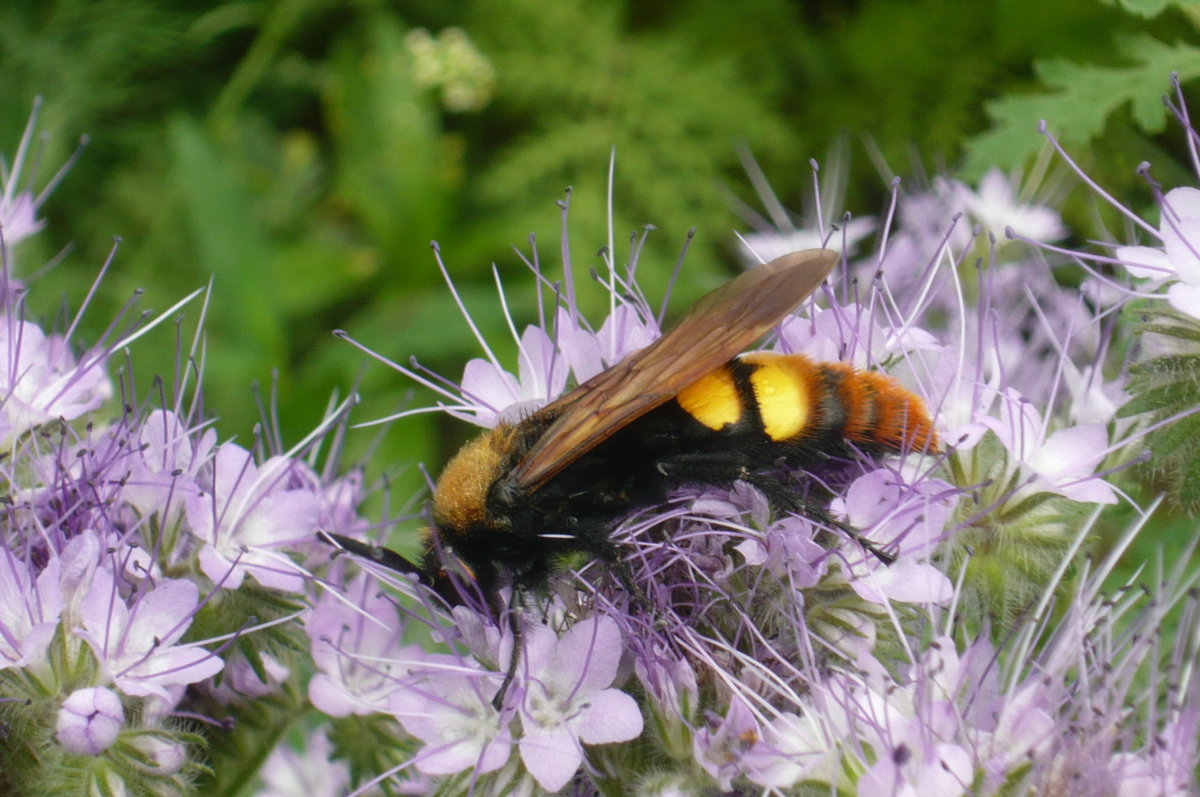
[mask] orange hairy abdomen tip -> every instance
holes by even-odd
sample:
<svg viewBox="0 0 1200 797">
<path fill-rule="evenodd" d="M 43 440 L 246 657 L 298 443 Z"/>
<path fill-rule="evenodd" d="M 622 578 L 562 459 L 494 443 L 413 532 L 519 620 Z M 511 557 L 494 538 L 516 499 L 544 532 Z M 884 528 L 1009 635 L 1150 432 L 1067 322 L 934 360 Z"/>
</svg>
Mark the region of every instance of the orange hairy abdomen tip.
<svg viewBox="0 0 1200 797">
<path fill-rule="evenodd" d="M 844 370 L 840 390 L 847 407 L 847 420 L 843 433 L 845 438 L 856 443 L 871 444 L 895 451 L 912 451 L 935 450 L 937 446 L 936 434 L 923 400 L 893 378 L 879 372 L 859 371 L 847 366 L 841 366 Z"/>
<path fill-rule="evenodd" d="M 764 433 L 774 442 L 824 439 L 836 436 L 859 446 L 896 452 L 932 450 L 937 446 L 935 431 L 923 401 L 893 378 L 883 373 L 858 370 L 845 363 L 815 363 L 804 355 L 761 352 L 741 356 L 740 361 L 755 367 L 748 378 L 762 419 Z"/>
</svg>

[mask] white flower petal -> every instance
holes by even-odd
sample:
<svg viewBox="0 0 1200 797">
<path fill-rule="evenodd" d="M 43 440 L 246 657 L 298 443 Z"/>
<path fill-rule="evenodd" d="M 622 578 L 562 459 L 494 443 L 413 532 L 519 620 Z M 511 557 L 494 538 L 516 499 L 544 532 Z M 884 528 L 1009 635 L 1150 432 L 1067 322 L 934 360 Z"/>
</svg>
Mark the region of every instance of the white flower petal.
<svg viewBox="0 0 1200 797">
<path fill-rule="evenodd" d="M 1114 255 L 1134 277 L 1153 279 L 1166 279 L 1178 276 L 1176 271 L 1164 250 L 1143 246 L 1116 247 Z"/>
<path fill-rule="evenodd" d="M 529 774 L 548 792 L 556 792 L 563 788 L 575 774 L 583 760 L 581 748 L 575 736 L 562 726 L 546 731 L 535 727 L 527 730 L 519 743 L 521 758 Z"/>
<path fill-rule="evenodd" d="M 643 727 L 643 719 L 636 701 L 629 695 L 617 689 L 605 689 L 588 698 L 588 706 L 580 715 L 574 724 L 581 740 L 587 744 L 600 744 L 627 741 L 641 734 Z"/>
<path fill-rule="evenodd" d="M 932 565 L 902 558 L 889 566 L 877 568 L 865 577 L 853 581 L 851 585 L 858 594 L 865 599 L 878 603 L 885 603 L 890 600 L 912 603 L 946 603 L 952 598 L 954 590 L 953 585 L 945 574 Z"/>
<path fill-rule="evenodd" d="M 1052 482 L 1062 482 L 1090 476 L 1104 455 L 1108 442 L 1107 430 L 1099 424 L 1082 424 L 1057 430 L 1047 437 L 1043 444 L 1027 461 L 1032 468 Z"/>
<path fill-rule="evenodd" d="M 1175 309 L 1195 319 L 1200 319 L 1200 284 L 1181 283 L 1172 284 L 1168 290 L 1168 300 Z"/>
<path fill-rule="evenodd" d="M 1200 284 L 1200 190 L 1189 187 L 1181 187 L 1168 192 L 1164 198 L 1164 208 L 1160 228 L 1166 254 L 1181 280 L 1193 284 Z"/>
</svg>

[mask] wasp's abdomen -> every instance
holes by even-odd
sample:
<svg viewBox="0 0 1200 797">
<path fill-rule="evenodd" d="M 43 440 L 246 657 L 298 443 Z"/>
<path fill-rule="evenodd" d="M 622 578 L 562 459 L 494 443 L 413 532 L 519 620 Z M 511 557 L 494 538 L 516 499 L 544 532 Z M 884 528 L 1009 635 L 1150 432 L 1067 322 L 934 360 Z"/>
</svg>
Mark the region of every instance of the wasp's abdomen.
<svg viewBox="0 0 1200 797">
<path fill-rule="evenodd" d="M 816 363 L 801 354 L 751 353 L 718 368 L 681 392 L 675 400 L 693 418 L 714 431 L 757 426 L 771 443 L 806 443 L 818 447 L 831 443 L 847 444 L 865 451 L 907 452 L 936 448 L 936 436 L 922 400 L 891 377 L 881 373 L 857 370 L 845 363 Z"/>
</svg>

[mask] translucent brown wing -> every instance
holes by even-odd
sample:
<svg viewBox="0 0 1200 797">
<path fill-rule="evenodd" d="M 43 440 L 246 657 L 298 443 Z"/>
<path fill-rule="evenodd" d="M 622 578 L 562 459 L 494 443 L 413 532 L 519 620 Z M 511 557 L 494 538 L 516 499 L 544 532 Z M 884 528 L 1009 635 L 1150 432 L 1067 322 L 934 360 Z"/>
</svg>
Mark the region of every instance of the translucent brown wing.
<svg viewBox="0 0 1200 797">
<path fill-rule="evenodd" d="M 632 421 L 673 398 L 680 391 L 729 360 L 767 332 L 817 288 L 836 264 L 839 255 L 831 250 L 819 249 L 790 253 L 744 273 L 698 300 L 674 327 L 650 345 L 630 355 L 538 412 L 554 420 L 508 476 L 525 491 L 537 490 L 561 470 Z"/>
</svg>

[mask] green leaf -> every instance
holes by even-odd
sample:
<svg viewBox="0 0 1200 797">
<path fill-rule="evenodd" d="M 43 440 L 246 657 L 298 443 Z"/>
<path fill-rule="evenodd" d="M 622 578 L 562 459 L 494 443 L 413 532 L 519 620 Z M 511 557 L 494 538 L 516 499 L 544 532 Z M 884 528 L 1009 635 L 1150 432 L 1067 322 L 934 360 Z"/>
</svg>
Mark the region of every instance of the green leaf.
<svg viewBox="0 0 1200 797">
<path fill-rule="evenodd" d="M 237 711 L 238 722 L 228 733 L 208 734 L 211 776 L 199 778 L 196 788 L 196 794 L 213 797 L 239 794 L 257 779 L 263 763 L 293 724 L 298 722 L 310 708 L 301 691 L 291 684 L 284 684 L 281 691 L 254 699 L 254 711 Z M 213 716 L 221 716 L 221 708 L 214 703 L 209 708 Z"/>
<path fill-rule="evenodd" d="M 1172 464 L 1175 459 L 1194 460 L 1196 455 L 1196 441 L 1200 435 L 1200 419 L 1194 415 L 1181 418 L 1164 426 L 1150 435 L 1153 458 L 1150 464 L 1152 469 L 1161 470 L 1174 480 L 1179 474 Z M 1179 482 L 1177 486 L 1182 487 L 1186 481 L 1192 480 L 1189 478 Z"/>
<path fill-rule="evenodd" d="M 1176 486 L 1178 491 L 1177 500 L 1181 507 L 1200 507 L 1200 479 L 1192 477 L 1184 477 L 1180 474 L 1176 475 L 1177 482 Z"/>
<path fill-rule="evenodd" d="M 1135 364 L 1129 369 L 1132 375 L 1150 378 L 1163 375 L 1188 374 L 1195 374 L 1200 373 L 1200 354 L 1185 354 L 1157 357 Z"/>
<path fill-rule="evenodd" d="M 435 106 L 429 92 L 415 86 L 404 42 L 405 31 L 395 19 L 379 13 L 364 20 L 362 36 L 340 42 L 330 60 L 331 73 L 321 98 L 329 123 L 335 165 L 336 200 L 352 211 L 385 257 L 428 258 L 428 242 L 443 233 L 459 165 L 445 153 Z"/>
<path fill-rule="evenodd" d="M 988 103 L 985 107 L 994 124 L 991 130 L 975 137 L 967 144 L 968 156 L 965 171 L 969 174 L 982 174 L 988 167 L 997 165 L 1010 169 L 1017 168 L 1042 147 L 1042 141 L 1035 133 L 1039 121 L 1046 120 L 1049 130 L 1065 144 L 1083 145 L 1100 134 L 1110 116 L 1129 102 L 1134 120 L 1146 133 L 1158 133 L 1164 128 L 1167 115 L 1161 97 L 1168 91 L 1170 75 L 1177 72 L 1182 83 L 1200 75 L 1200 48 L 1184 43 L 1168 45 L 1148 35 L 1119 38 L 1116 50 L 1132 63 L 1127 66 L 1110 67 L 1078 63 L 1064 59 L 1048 59 L 1035 62 L 1035 72 L 1051 92 L 1006 96 Z"/>
<path fill-rule="evenodd" d="M 1126 11 L 1137 16 L 1148 19 L 1158 16 L 1169 6 L 1176 6 L 1182 10 L 1195 10 L 1195 3 L 1191 0 L 1117 0 L 1117 4 Z M 1112 4 L 1113 0 L 1102 0 L 1107 4 Z"/>
<path fill-rule="evenodd" d="M 1145 320 L 1137 325 L 1137 333 L 1169 336 L 1172 353 L 1154 357 L 1132 365 L 1127 389 L 1131 397 L 1117 414 L 1125 418 L 1143 416 L 1147 425 L 1166 423 L 1146 435 L 1145 441 L 1152 455 L 1147 468 L 1165 479 L 1171 497 L 1177 505 L 1189 512 L 1200 510 L 1200 492 L 1193 474 L 1200 473 L 1200 414 L 1196 413 L 1200 399 L 1200 324 L 1167 308 L 1161 306 L 1138 308 L 1132 312 Z"/>
<path fill-rule="evenodd" d="M 405 734 L 394 718 L 381 715 L 366 715 L 333 719 L 329 727 L 328 736 L 333 745 L 335 758 L 347 762 L 354 782 L 361 782 L 402 764 L 416 753 L 414 740 Z"/>
<path fill-rule="evenodd" d="M 267 288 L 284 278 L 276 270 L 271 243 L 259 220 L 253 194 L 220 148 L 197 122 L 180 114 L 169 123 L 168 139 L 175 178 L 190 188 L 182 193 L 184 222 L 201 274 L 211 274 L 218 300 L 210 306 L 208 322 L 210 353 L 222 363 L 223 373 L 243 386 L 266 376 L 255 369 L 264 361 L 281 362 L 286 345 L 279 323 L 278 292 Z"/>
<path fill-rule="evenodd" d="M 1141 328 L 1144 333 L 1153 333 L 1195 341 L 1200 341 L 1200 328 L 1194 325 L 1166 324 L 1144 324 Z"/>
</svg>

